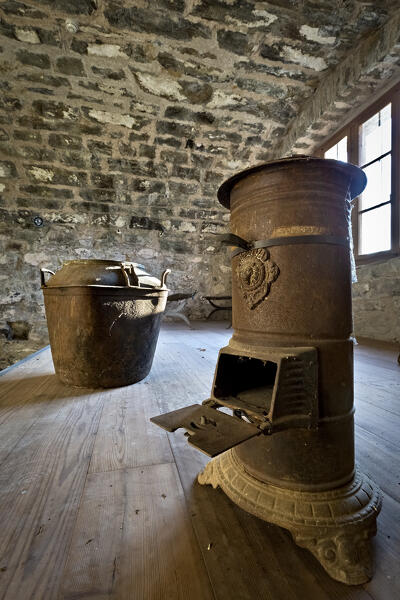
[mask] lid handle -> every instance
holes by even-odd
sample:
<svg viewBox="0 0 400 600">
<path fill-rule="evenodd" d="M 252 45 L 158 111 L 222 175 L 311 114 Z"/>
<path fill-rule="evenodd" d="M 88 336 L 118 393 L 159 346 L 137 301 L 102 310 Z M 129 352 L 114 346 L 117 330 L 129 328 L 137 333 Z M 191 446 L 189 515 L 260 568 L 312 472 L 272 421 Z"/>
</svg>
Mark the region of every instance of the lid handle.
<svg viewBox="0 0 400 600">
<path fill-rule="evenodd" d="M 135 271 L 133 262 L 121 262 L 121 268 L 127 287 L 140 287 L 139 279 Z M 132 284 L 131 282 L 132 279 Z"/>
<path fill-rule="evenodd" d="M 56 275 L 54 274 L 56 273 L 48 269 L 42 268 L 41 267 L 40 272 L 41 286 L 46 288 L 45 273 L 48 273 L 52 275 Z"/>
</svg>

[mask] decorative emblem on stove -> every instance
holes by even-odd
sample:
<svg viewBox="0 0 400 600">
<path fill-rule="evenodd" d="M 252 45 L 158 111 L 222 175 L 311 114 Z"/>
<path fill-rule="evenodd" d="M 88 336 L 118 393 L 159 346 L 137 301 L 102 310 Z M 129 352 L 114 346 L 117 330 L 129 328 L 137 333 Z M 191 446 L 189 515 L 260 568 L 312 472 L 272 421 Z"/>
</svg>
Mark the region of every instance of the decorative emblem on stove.
<svg viewBox="0 0 400 600">
<path fill-rule="evenodd" d="M 279 268 L 270 258 L 269 251 L 263 248 L 259 248 L 242 253 L 237 270 L 237 273 L 244 298 L 250 309 L 254 309 L 263 300 L 267 297 L 270 291 L 271 284 L 276 280 L 279 274 Z"/>
</svg>

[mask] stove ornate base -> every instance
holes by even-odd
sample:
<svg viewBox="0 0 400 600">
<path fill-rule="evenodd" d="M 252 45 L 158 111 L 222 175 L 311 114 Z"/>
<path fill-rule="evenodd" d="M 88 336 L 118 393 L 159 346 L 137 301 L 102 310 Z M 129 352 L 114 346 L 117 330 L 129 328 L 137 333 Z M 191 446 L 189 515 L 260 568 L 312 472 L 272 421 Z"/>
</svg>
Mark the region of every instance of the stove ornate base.
<svg viewBox="0 0 400 600">
<path fill-rule="evenodd" d="M 216 489 L 219 485 L 232 501 L 246 511 L 260 518 L 289 530 L 297 544 L 310 550 L 331 577 L 347 584 L 361 584 L 366 582 L 373 576 L 370 538 L 376 534 L 376 519 L 381 507 L 381 493 L 366 476 L 357 471 L 351 482 L 339 488 L 323 492 L 313 492 L 295 491 L 266 484 L 247 473 L 237 458 L 233 448 L 210 461 L 198 477 L 198 482 L 203 485 L 208 483 Z"/>
</svg>

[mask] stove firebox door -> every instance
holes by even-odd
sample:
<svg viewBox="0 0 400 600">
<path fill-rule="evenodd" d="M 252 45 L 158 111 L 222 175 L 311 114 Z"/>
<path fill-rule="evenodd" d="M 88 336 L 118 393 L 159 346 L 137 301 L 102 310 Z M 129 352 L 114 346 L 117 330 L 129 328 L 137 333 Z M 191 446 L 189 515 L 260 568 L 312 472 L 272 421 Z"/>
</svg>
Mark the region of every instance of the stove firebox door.
<svg viewBox="0 0 400 600">
<path fill-rule="evenodd" d="M 214 378 L 212 397 L 215 407 L 222 406 L 230 408 L 237 414 L 242 414 L 262 428 L 265 433 L 271 433 L 284 429 L 296 427 L 316 428 L 318 416 L 318 359 L 316 347 L 264 348 L 260 355 L 237 353 L 229 346 L 220 351 Z"/>
<path fill-rule="evenodd" d="M 290 428 L 318 428 L 318 362 L 316 349 L 312 347 L 292 348 L 274 348 L 260 356 L 236 354 L 228 347 L 220 351 L 214 379 L 212 397 L 201 405 L 195 404 L 152 418 L 151 421 L 170 432 L 184 427 L 190 444 L 211 457 L 215 456 L 253 437 L 263 434 L 270 434 Z M 231 409 L 235 416 L 231 416 L 219 410 L 220 408 Z"/>
</svg>

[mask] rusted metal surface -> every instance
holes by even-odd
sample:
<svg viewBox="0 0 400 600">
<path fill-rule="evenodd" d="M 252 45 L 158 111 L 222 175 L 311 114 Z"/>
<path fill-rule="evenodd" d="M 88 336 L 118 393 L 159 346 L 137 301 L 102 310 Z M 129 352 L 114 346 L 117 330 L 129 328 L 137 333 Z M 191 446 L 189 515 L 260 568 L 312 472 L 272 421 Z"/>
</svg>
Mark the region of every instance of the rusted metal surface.
<svg viewBox="0 0 400 600">
<path fill-rule="evenodd" d="M 144 378 L 150 371 L 157 342 L 162 315 L 165 307 L 168 291 L 165 285 L 166 272 L 161 281 L 150 276 L 141 268 L 133 263 L 123 263 L 116 261 L 80 260 L 68 262 L 45 283 L 45 274 L 48 270 L 42 269 L 41 276 L 51 348 L 56 373 L 63 383 L 83 387 L 115 387 L 134 383 Z"/>
<path fill-rule="evenodd" d="M 206 403 L 217 408 L 223 406 L 230 408 L 235 411 L 236 416 L 243 416 L 267 435 L 290 428 L 315 429 L 318 424 L 318 361 L 316 349 L 311 347 L 297 348 L 276 348 L 260 350 L 255 354 L 237 350 L 228 346 L 220 350 L 217 369 L 215 373 L 211 398 Z M 233 429 L 237 421 L 232 422 Z"/>
<path fill-rule="evenodd" d="M 255 308 L 249 305 L 249 291 L 243 284 L 241 261 L 255 250 L 240 253 L 232 258 L 233 336 L 230 345 L 238 352 L 243 351 L 256 355 L 259 349 L 293 346 L 312 346 L 317 349 L 319 362 L 319 416 L 318 431 L 304 433 L 290 429 L 275 437 L 258 439 L 241 446 L 236 451 L 248 470 L 259 479 L 295 489 L 299 487 L 310 490 L 333 488 L 351 479 L 354 475 L 352 322 L 351 301 L 351 269 L 349 245 L 350 202 L 348 190 L 353 186 L 353 194 L 363 188 L 363 177 L 355 167 L 334 161 L 295 159 L 269 164 L 263 169 L 245 173 L 243 177 L 225 185 L 218 195 L 223 198 L 230 185 L 231 232 L 253 244 L 259 240 L 269 240 L 269 262 L 280 271 L 274 282 L 270 282 L 270 269 L 265 269 L 258 277 L 258 288 L 250 294 L 259 291 L 261 299 Z M 319 236 L 329 236 L 339 243 L 324 243 Z M 318 236 L 315 243 L 309 243 L 313 236 Z M 302 236 L 307 236 L 307 242 L 302 244 Z M 270 285 L 269 294 L 263 293 Z M 279 243 L 274 245 L 275 237 Z"/>
<path fill-rule="evenodd" d="M 365 188 L 366 177 L 358 167 L 337 161 L 303 157 L 296 157 L 261 165 L 238 174 L 223 184 L 218 193 L 219 201 L 231 211 L 231 234 L 226 241 L 236 248 L 232 255 L 232 310 L 234 333 L 228 346 L 220 351 L 211 396 L 206 405 L 214 410 L 224 406 L 232 409 L 231 430 L 240 418 L 249 422 L 261 433 L 242 442 L 209 463 L 198 481 L 221 487 L 239 506 L 260 517 L 289 529 L 297 543 L 310 549 L 332 576 L 346 583 L 363 583 L 371 577 L 370 538 L 376 531 L 376 518 L 380 508 L 380 493 L 364 475 L 355 473 L 353 407 L 353 351 L 351 297 L 351 200 Z M 207 428 L 208 436 L 213 437 L 213 428 Z"/>
<path fill-rule="evenodd" d="M 259 435 L 260 431 L 255 427 L 243 420 L 236 419 L 235 426 L 232 428 L 232 417 L 224 413 L 202 405 L 196 404 L 155 417 L 151 418 L 152 422 L 170 432 L 173 432 L 180 428 L 186 429 L 189 443 L 210 457 L 216 456 L 234 446 L 252 437 Z"/>
</svg>

